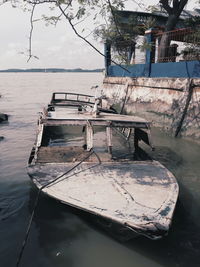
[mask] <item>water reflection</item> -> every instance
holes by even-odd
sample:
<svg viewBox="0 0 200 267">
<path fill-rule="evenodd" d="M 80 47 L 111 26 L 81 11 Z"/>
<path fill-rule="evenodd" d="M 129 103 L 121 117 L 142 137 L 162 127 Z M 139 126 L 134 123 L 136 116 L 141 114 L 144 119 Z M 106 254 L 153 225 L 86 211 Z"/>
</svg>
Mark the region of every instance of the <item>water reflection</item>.
<svg viewBox="0 0 200 267">
<path fill-rule="evenodd" d="M 56 266 L 60 261 L 68 266 L 73 266 L 73 260 L 74 262 L 73 255 L 69 251 L 74 242 L 78 242 L 76 241 L 80 239 L 86 240 L 88 231 L 91 231 L 89 227 L 85 224 L 83 222 L 81 218 L 72 212 L 70 208 L 47 196 L 41 193 L 40 199 L 35 215 L 33 222 L 34 226 L 37 230 L 38 234 L 38 244 L 40 249 L 43 250 L 43 254 L 50 259 L 51 264 L 47 266 Z M 37 192 L 37 189 L 31 187 L 30 191 L 29 210 L 31 214 L 33 207 Z M 40 264 L 40 259 L 38 259 L 38 264 Z M 29 250 L 28 253 L 32 253 Z"/>
</svg>

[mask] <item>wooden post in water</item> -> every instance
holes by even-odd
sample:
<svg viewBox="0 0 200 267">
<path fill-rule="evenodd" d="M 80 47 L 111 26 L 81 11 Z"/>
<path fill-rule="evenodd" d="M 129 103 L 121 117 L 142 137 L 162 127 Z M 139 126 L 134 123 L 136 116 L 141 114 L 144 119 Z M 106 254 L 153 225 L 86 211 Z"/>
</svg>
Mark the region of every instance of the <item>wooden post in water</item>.
<svg viewBox="0 0 200 267">
<path fill-rule="evenodd" d="M 188 94 L 187 97 L 185 106 L 183 112 L 182 116 L 178 124 L 177 128 L 175 132 L 175 137 L 177 137 L 181 130 L 183 123 L 184 120 L 186 115 L 187 115 L 188 108 L 193 94 L 193 90 L 195 86 L 193 82 L 193 80 L 191 80 L 189 86 Z"/>
<path fill-rule="evenodd" d="M 92 125 L 88 122 L 86 126 L 86 137 L 87 151 L 90 151 L 93 147 L 93 130 Z"/>
<path fill-rule="evenodd" d="M 108 151 L 111 155 L 112 153 L 112 128 L 110 127 L 106 127 L 106 131 L 107 141 Z"/>
</svg>

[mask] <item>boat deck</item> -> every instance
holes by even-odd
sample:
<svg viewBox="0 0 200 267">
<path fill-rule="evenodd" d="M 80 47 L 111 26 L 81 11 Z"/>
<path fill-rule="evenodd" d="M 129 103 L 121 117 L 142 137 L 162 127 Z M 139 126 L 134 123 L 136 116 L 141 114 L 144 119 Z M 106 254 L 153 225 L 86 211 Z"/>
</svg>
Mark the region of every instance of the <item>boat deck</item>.
<svg viewBox="0 0 200 267">
<path fill-rule="evenodd" d="M 45 116 L 41 119 L 41 123 L 47 126 L 60 125 L 87 125 L 88 123 L 93 126 L 102 126 L 121 127 L 138 128 L 147 129 L 150 127 L 150 123 L 144 119 L 136 116 L 121 115 L 117 114 L 103 113 L 95 117 L 90 112 L 86 113 L 71 113 L 65 112 L 61 109 L 62 110 L 57 110 L 57 112 L 53 112 L 50 117 L 46 116 Z"/>
<path fill-rule="evenodd" d="M 159 238 L 167 232 L 171 223 L 173 213 L 178 194 L 178 185 L 173 175 L 163 166 L 155 161 L 141 161 L 139 162 L 99 162 L 95 163 L 91 162 L 82 162 L 81 164 L 73 162 L 44 164 L 40 164 L 29 166 L 29 174 L 38 188 L 56 179 L 52 184 L 44 188 L 43 192 L 69 205 L 89 212 L 127 226 L 135 231 L 148 236 L 153 239 Z"/>
</svg>

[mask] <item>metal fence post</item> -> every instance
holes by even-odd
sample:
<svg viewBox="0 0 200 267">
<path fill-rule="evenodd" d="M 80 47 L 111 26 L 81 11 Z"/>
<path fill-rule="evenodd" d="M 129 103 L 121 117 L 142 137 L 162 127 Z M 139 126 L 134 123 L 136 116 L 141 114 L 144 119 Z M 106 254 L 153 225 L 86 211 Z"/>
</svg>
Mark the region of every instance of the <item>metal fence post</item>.
<svg viewBox="0 0 200 267">
<path fill-rule="evenodd" d="M 109 67 L 111 64 L 111 46 L 110 42 L 106 41 L 105 40 L 104 47 L 105 63 L 105 75 L 108 76 L 109 74 Z"/>
<path fill-rule="evenodd" d="M 146 31 L 145 32 L 146 41 L 147 45 L 146 50 L 145 62 L 144 75 L 146 77 L 150 77 L 151 71 L 151 63 L 155 61 L 155 40 L 153 35 L 154 31 L 154 29 L 152 28 Z"/>
</svg>

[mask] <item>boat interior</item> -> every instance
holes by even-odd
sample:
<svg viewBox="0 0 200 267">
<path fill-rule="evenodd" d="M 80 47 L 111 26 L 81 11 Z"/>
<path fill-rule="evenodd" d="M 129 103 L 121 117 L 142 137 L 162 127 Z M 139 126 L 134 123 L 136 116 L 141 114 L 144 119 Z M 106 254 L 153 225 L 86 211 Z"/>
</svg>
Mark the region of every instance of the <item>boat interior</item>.
<svg viewBox="0 0 200 267">
<path fill-rule="evenodd" d="M 91 132 L 88 131 L 86 126 L 70 125 L 59 125 L 55 126 L 44 126 L 43 134 L 42 136 L 41 145 L 38 149 L 37 156 L 37 163 L 58 163 L 82 161 L 86 158 L 88 159 L 84 161 L 93 162 L 98 161 L 97 155 L 102 162 L 109 162 L 117 160 L 119 161 L 142 160 L 150 160 L 150 158 L 146 152 L 136 144 L 135 137 L 135 130 L 128 128 L 114 128 L 110 131 L 108 131 L 108 127 L 100 126 L 92 127 Z M 87 158 L 87 157 L 91 152 L 91 150 L 96 152 Z"/>
</svg>

